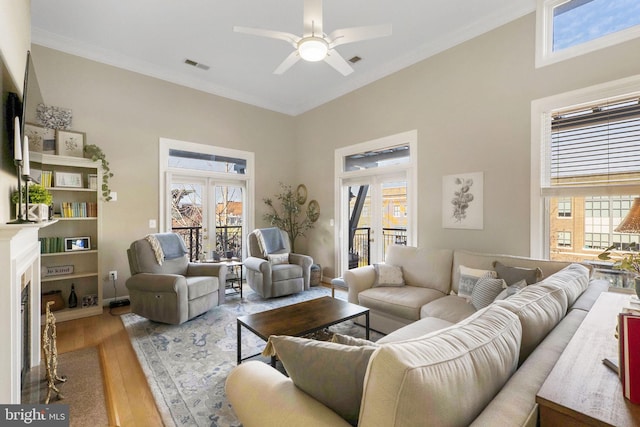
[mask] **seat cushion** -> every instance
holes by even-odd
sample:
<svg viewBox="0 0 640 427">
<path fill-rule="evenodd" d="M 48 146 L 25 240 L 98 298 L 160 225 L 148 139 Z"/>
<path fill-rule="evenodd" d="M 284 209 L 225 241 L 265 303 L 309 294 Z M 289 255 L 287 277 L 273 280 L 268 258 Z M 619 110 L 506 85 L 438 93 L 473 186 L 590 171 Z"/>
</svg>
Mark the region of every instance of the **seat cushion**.
<svg viewBox="0 0 640 427">
<path fill-rule="evenodd" d="M 186 278 L 188 298 L 190 301 L 203 296 L 209 294 L 213 292 L 217 292 L 219 288 L 218 278 L 213 276 L 192 276 Z"/>
<path fill-rule="evenodd" d="M 358 294 L 358 298 L 359 304 L 374 310 L 381 311 L 399 317 L 410 320 L 416 320 L 420 319 L 420 310 L 423 305 L 429 302 L 445 296 L 442 292 L 429 288 L 410 286 L 400 287 L 377 287 L 368 289 Z"/>
<path fill-rule="evenodd" d="M 293 264 L 279 264 L 275 265 L 272 265 L 272 282 L 294 279 L 303 277 L 303 271 L 301 266 Z"/>
<path fill-rule="evenodd" d="M 426 317 L 402 327 L 379 339 L 376 343 L 379 344 L 403 341 L 420 337 L 439 330 L 452 326 L 455 323 L 433 317 Z"/>
<path fill-rule="evenodd" d="M 452 323 L 456 323 L 468 317 L 477 311 L 475 307 L 465 298 L 454 295 L 448 295 L 425 304 L 420 310 L 420 318 L 435 317 Z"/>
<path fill-rule="evenodd" d="M 360 426 L 458 426 L 469 425 L 498 392 L 516 369 L 520 345 L 521 327 L 517 315 L 493 304 L 463 321 L 443 330 L 415 339 L 401 342 L 381 344 L 371 357 L 365 382 L 360 417 Z"/>
</svg>

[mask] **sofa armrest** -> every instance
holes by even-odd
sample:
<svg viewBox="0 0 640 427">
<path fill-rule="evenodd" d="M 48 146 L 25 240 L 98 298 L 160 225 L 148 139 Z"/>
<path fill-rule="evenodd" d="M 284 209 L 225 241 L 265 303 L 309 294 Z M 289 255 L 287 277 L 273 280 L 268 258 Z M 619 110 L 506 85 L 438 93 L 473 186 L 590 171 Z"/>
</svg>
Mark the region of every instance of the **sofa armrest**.
<svg viewBox="0 0 640 427">
<path fill-rule="evenodd" d="M 360 267 L 345 271 L 343 275 L 343 278 L 348 288 L 348 301 L 354 304 L 358 304 L 358 294 L 363 291 L 372 287 L 375 281 L 375 270 L 373 266 L 369 265 L 369 266 Z"/>
<path fill-rule="evenodd" d="M 297 427 L 301 426 L 310 427 L 347 427 L 351 425 L 330 409 L 295 386 L 289 378 L 267 364 L 257 361 L 248 361 L 238 366 L 232 370 L 226 380 L 225 391 L 234 411 L 244 427 Z"/>
<path fill-rule="evenodd" d="M 145 292 L 173 292 L 177 293 L 186 292 L 186 281 L 185 276 L 173 274 L 162 274 L 140 273 L 132 276 L 126 280 L 126 287 L 130 290 Z"/>
<path fill-rule="evenodd" d="M 313 263 L 313 258 L 307 255 L 293 253 L 289 253 L 289 263 L 294 264 L 301 266 L 303 271 L 304 289 L 307 290 L 310 288 L 310 273 L 311 267 Z"/>
</svg>

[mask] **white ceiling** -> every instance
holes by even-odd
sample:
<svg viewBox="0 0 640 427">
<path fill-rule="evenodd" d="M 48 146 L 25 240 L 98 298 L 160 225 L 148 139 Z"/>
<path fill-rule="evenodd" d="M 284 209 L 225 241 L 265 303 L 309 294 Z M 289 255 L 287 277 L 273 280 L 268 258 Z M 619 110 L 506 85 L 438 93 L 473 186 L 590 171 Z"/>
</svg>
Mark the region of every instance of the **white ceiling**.
<svg viewBox="0 0 640 427">
<path fill-rule="evenodd" d="M 347 27 L 392 24 L 393 36 L 338 46 L 337 50 L 346 60 L 357 55 L 363 60 L 353 65 L 355 72 L 345 77 L 323 62 L 311 63 L 300 61 L 282 75 L 272 74 L 275 69 L 293 49 L 287 42 L 232 32 L 233 25 L 254 27 L 302 34 L 303 0 L 128 0 L 124 1 L 86 0 L 31 0 L 32 24 L 32 43 L 41 45 L 232 99 L 291 115 L 302 113 L 471 38 L 481 34 L 535 10 L 535 0 L 324 0 L 324 33 Z M 211 66 L 207 71 L 183 64 L 186 58 Z"/>
</svg>

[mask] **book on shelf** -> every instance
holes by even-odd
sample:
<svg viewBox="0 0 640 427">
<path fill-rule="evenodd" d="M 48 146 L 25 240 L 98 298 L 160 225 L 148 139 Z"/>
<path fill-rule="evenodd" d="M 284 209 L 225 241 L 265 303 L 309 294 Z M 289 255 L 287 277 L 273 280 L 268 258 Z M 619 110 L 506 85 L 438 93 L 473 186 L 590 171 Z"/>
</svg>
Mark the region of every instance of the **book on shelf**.
<svg viewBox="0 0 640 427">
<path fill-rule="evenodd" d="M 41 185 L 46 188 L 51 188 L 52 186 L 52 171 L 44 171 L 44 169 L 41 173 Z"/>
<path fill-rule="evenodd" d="M 619 374 L 622 382 L 622 386 L 624 397 L 635 404 L 640 404 L 640 310 L 629 308 L 625 308 L 619 315 Z"/>
<path fill-rule="evenodd" d="M 61 208 L 60 210 L 62 218 L 76 218 L 97 217 L 97 203 L 93 202 L 61 202 Z"/>
</svg>

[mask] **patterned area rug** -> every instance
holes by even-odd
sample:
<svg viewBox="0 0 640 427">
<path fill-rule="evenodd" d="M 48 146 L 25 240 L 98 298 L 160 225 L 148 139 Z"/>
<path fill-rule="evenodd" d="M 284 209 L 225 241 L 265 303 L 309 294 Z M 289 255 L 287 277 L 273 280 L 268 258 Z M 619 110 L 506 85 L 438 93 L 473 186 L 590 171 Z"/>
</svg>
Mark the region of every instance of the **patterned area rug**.
<svg viewBox="0 0 640 427">
<path fill-rule="evenodd" d="M 227 375 L 236 364 L 236 317 L 267 310 L 319 297 L 330 295 L 330 290 L 324 287 L 315 287 L 305 292 L 286 297 L 265 300 L 245 286 L 243 300 L 238 296 L 227 296 L 225 304 L 179 326 L 156 323 L 131 313 L 121 315 L 122 319 L 155 398 L 159 410 L 166 426 L 214 426 L 227 427 L 241 426 L 224 394 L 224 385 Z M 242 337 L 243 357 L 261 352 L 266 343 L 248 331 L 243 330 Z M 331 327 L 331 331 L 364 338 L 364 328 L 348 321 Z M 381 335 L 371 332 L 372 340 L 378 339 Z M 346 299 L 346 292 L 335 296 Z M 267 363 L 268 358 L 258 357 Z"/>
</svg>

